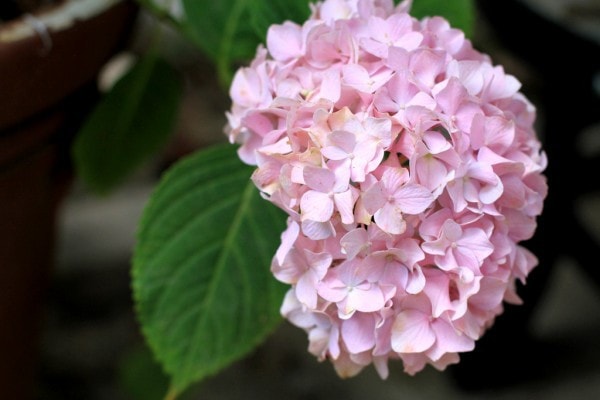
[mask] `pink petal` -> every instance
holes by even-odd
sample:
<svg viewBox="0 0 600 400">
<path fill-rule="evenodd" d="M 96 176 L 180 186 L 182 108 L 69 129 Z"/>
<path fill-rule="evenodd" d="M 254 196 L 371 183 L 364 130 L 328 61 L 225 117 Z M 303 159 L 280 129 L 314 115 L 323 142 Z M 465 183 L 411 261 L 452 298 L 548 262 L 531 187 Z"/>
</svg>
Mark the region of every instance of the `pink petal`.
<svg viewBox="0 0 600 400">
<path fill-rule="evenodd" d="M 407 293 L 412 294 L 417 294 L 421 292 L 424 288 L 426 284 L 426 279 L 422 271 L 421 267 L 417 264 L 409 273 L 406 287 L 405 289 Z"/>
<path fill-rule="evenodd" d="M 344 83 L 360 91 L 370 93 L 372 85 L 372 80 L 369 74 L 366 69 L 362 66 L 357 64 L 348 64 L 343 66 L 342 73 Z"/>
<path fill-rule="evenodd" d="M 435 343 L 427 353 L 428 356 L 434 361 L 439 360 L 445 353 L 450 353 L 470 351 L 474 349 L 474 340 L 463 334 L 457 331 L 447 322 L 441 319 L 437 319 L 432 323 L 432 327 L 435 333 L 436 338 Z"/>
<path fill-rule="evenodd" d="M 442 255 L 446 254 L 446 250 L 448 246 L 448 241 L 443 238 L 432 241 L 429 241 L 422 244 L 421 246 L 424 251 L 429 254 L 442 256 Z"/>
<path fill-rule="evenodd" d="M 384 231 L 391 234 L 399 234 L 403 233 L 406 229 L 406 223 L 402 216 L 401 210 L 399 207 L 389 203 L 386 203 L 383 207 L 374 214 L 375 221 L 379 227 Z"/>
<path fill-rule="evenodd" d="M 399 189 L 394 195 L 394 198 L 399 206 L 403 213 L 412 214 L 417 214 L 422 212 L 430 206 L 434 199 L 430 190 L 423 186 L 416 184 L 408 184 Z"/>
<path fill-rule="evenodd" d="M 460 225 L 453 220 L 449 219 L 444 222 L 442 229 L 442 234 L 448 241 L 452 242 L 456 242 L 461 239 L 463 235 L 463 231 Z"/>
<path fill-rule="evenodd" d="M 307 307 L 311 309 L 316 309 L 317 305 L 317 283 L 318 281 L 315 275 L 309 271 L 301 276 L 296 285 L 295 293 L 299 301 Z"/>
<path fill-rule="evenodd" d="M 364 312 L 371 312 L 380 311 L 384 307 L 386 299 L 380 287 L 377 284 L 371 283 L 366 285 L 366 286 L 370 287 L 366 290 L 362 290 L 357 288 L 348 293 L 346 300 L 348 306 L 353 310 Z"/>
<path fill-rule="evenodd" d="M 342 223 L 347 224 L 352 224 L 354 221 L 354 216 L 353 212 L 355 200 L 355 196 L 353 195 L 351 189 L 344 192 L 334 194 L 334 203 L 341 217 Z"/>
<path fill-rule="evenodd" d="M 395 318 L 392 329 L 391 342 L 392 349 L 399 353 L 419 353 L 427 350 L 435 343 L 436 337 L 434 332 L 429 323 L 428 316 L 416 310 L 409 309 L 401 312 Z"/>
<path fill-rule="evenodd" d="M 303 195 L 300 201 L 301 212 L 302 220 L 310 220 L 318 222 L 327 222 L 331 217 L 334 210 L 334 203 L 329 194 L 318 192 L 314 190 L 310 190 Z"/>
<path fill-rule="evenodd" d="M 348 260 L 350 260 L 354 258 L 360 253 L 368 247 L 368 236 L 367 231 L 363 228 L 356 228 L 346 234 L 341 238 L 340 243 L 345 253 Z"/>
<path fill-rule="evenodd" d="M 302 223 L 302 232 L 309 238 L 313 240 L 322 240 L 335 235 L 335 229 L 330 221 L 323 222 L 319 222 L 310 220 L 303 220 Z"/>
<path fill-rule="evenodd" d="M 283 264 L 284 259 L 292 247 L 297 238 L 299 234 L 299 225 L 294 221 L 289 221 L 287 229 L 282 233 L 281 238 L 281 244 L 277 250 L 275 258 L 279 264 Z"/>
<path fill-rule="evenodd" d="M 295 249 L 291 249 L 285 258 L 284 262 L 280 265 L 276 263 L 272 265 L 272 271 L 275 277 L 282 282 L 292 284 L 296 283 L 298 279 L 306 270 L 304 261 L 299 251 Z"/>
<path fill-rule="evenodd" d="M 333 172 L 327 169 L 309 166 L 305 166 L 303 169 L 303 178 L 306 185 L 312 189 L 320 192 L 327 193 L 331 191 L 334 185 L 335 180 L 335 176 Z"/>
<path fill-rule="evenodd" d="M 427 277 L 426 275 L 427 283 L 424 290 L 431 302 L 432 306 L 432 316 L 436 318 L 443 314 L 444 312 L 452 309 L 452 302 L 449 295 L 449 277 L 447 273 L 443 271 L 435 269 L 431 269 L 427 271 Z"/>
<path fill-rule="evenodd" d="M 504 294 L 507 288 L 507 282 L 503 281 L 503 280 L 491 277 L 483 277 L 480 282 L 480 291 L 469 298 L 469 304 L 479 309 L 487 311 L 488 310 L 492 310 L 500 305 L 502 302 Z"/>
<path fill-rule="evenodd" d="M 467 90 L 470 95 L 477 95 L 482 91 L 484 82 L 483 76 L 481 72 L 481 63 L 478 61 L 465 60 L 461 61 L 452 60 L 448 66 L 448 75 L 457 77 Z"/>
<path fill-rule="evenodd" d="M 415 163 L 416 174 L 420 184 L 433 192 L 446 182 L 448 175 L 448 171 L 444 163 L 432 156 L 427 156 L 418 159 Z"/>
<path fill-rule="evenodd" d="M 282 25 L 271 25 L 267 33 L 267 47 L 271 55 L 275 60 L 286 61 L 292 58 L 298 57 L 302 55 L 302 46 L 301 27 L 294 23 L 287 21 Z"/>
<path fill-rule="evenodd" d="M 371 214 L 373 214 L 383 207 L 387 200 L 385 196 L 384 188 L 382 183 L 378 182 L 370 187 L 367 191 L 362 194 L 362 203 L 366 210 Z"/>
<path fill-rule="evenodd" d="M 475 228 L 468 228 L 465 229 L 461 238 L 457 242 L 460 248 L 468 248 L 477 258 L 480 262 L 492 254 L 494 247 L 483 230 Z"/>
<path fill-rule="evenodd" d="M 348 293 L 348 287 L 341 281 L 334 276 L 328 276 L 318 284 L 318 294 L 324 299 L 331 302 L 336 303 L 340 302 L 345 299 Z M 332 272 L 336 271 L 334 269 Z"/>
<path fill-rule="evenodd" d="M 261 103 L 262 95 L 262 83 L 258 74 L 254 69 L 248 68 L 240 68 L 235 75 L 230 90 L 230 95 L 233 101 L 244 107 L 254 107 Z"/>
<path fill-rule="evenodd" d="M 426 87 L 424 88 L 430 88 L 434 86 L 437 75 L 441 72 L 444 67 L 445 56 L 443 52 L 435 50 L 425 49 L 417 50 L 411 53 L 410 66 L 411 70 L 420 83 Z"/>
<path fill-rule="evenodd" d="M 343 321 L 341 328 L 341 336 L 348 350 L 352 353 L 357 354 L 372 349 L 375 344 L 375 320 L 370 314 L 354 314 L 353 317 L 347 320 Z"/>
<path fill-rule="evenodd" d="M 339 71 L 333 69 L 329 69 L 323 74 L 323 78 L 320 89 L 318 97 L 329 100 L 329 101 L 336 102 L 340 99 L 341 95 L 341 80 L 340 76 Z"/>
</svg>

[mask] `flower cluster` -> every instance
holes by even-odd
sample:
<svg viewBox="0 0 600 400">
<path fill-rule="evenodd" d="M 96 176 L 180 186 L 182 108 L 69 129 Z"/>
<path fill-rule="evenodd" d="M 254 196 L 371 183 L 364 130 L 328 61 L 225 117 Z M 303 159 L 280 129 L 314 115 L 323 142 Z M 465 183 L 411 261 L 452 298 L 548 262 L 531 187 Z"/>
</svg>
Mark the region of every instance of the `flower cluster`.
<svg viewBox="0 0 600 400">
<path fill-rule="evenodd" d="M 388 375 L 388 359 L 401 359 L 407 372 L 413 375 L 429 363 L 440 370 L 459 360 L 458 353 L 472 350 L 476 341 L 503 310 L 502 301 L 519 303 L 514 282 L 525 279 L 538 260 L 518 242 L 531 238 L 547 191 L 544 169 L 547 161 L 533 129 L 535 109 L 519 91 L 520 83 L 472 46 L 462 33 L 440 17 L 417 20 L 408 14 L 409 1 L 394 7 L 392 0 L 328 0 L 313 5 L 310 19 L 301 26 L 289 21 L 269 28 L 266 48 L 260 47 L 251 65 L 237 70 L 230 92 L 234 104 L 227 116 L 230 141 L 240 143 L 239 155 L 244 162 L 257 166 L 252 179 L 265 198 L 289 213 L 288 225 L 271 267 L 276 278 L 291 285 L 281 309 L 286 318 L 309 333 L 309 351 L 321 359 L 330 359 L 341 376 L 351 376 L 372 363 L 383 378 Z"/>
</svg>

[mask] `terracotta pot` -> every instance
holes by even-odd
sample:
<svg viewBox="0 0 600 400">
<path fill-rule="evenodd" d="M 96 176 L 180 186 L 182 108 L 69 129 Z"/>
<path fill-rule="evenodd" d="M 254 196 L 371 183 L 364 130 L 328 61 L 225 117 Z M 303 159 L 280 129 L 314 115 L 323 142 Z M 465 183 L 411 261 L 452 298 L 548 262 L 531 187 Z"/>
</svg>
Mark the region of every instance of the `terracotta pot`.
<svg viewBox="0 0 600 400">
<path fill-rule="evenodd" d="M 38 334 L 45 291 L 51 269 L 53 257 L 55 218 L 58 206 L 66 191 L 70 180 L 69 155 L 70 140 L 97 99 L 95 84 L 97 74 L 108 58 L 123 46 L 133 24 L 136 8 L 132 2 L 117 0 L 79 0 L 65 2 L 39 13 L 0 25 L 0 330 L 0 389 L 2 399 L 26 399 L 34 397 Z"/>
</svg>

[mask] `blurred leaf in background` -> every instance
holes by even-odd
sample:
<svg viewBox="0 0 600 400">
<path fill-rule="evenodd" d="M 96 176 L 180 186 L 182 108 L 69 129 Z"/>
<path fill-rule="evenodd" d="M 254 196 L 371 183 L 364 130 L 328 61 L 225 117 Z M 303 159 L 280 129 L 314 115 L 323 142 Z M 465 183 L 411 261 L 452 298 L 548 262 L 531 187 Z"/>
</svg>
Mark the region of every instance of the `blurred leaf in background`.
<svg viewBox="0 0 600 400">
<path fill-rule="evenodd" d="M 258 45 L 265 42 L 267 29 L 272 23 L 280 23 L 286 20 L 292 20 L 300 23 L 305 20 L 309 13 L 308 1 L 304 0 L 183 0 L 184 16 L 180 23 L 182 31 L 195 43 L 215 62 L 221 84 L 226 88 L 231 80 L 236 66 L 253 58 Z"/>
<path fill-rule="evenodd" d="M 118 81 L 110 91 L 103 97 L 78 134 L 73 147 L 73 156 L 77 173 L 90 188 L 99 193 L 105 193 L 120 183 L 144 161 L 162 147 L 172 132 L 177 116 L 182 93 L 182 81 L 180 75 L 166 62 L 156 55 L 151 54 L 146 56 Z"/>
<path fill-rule="evenodd" d="M 413 0 L 410 14 L 419 19 L 426 17 L 437 16 L 442 16 L 448 20 L 452 27 L 460 29 L 464 32 L 466 37 L 471 37 L 473 32 L 475 17 L 475 8 L 473 0 Z M 395 0 L 397 4 L 400 1 Z"/>
</svg>

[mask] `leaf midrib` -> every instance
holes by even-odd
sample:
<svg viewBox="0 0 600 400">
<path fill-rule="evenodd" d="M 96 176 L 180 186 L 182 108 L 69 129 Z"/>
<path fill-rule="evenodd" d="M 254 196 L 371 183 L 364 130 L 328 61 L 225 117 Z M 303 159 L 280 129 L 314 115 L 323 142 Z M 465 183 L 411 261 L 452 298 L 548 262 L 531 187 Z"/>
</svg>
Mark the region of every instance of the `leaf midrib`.
<svg viewBox="0 0 600 400">
<path fill-rule="evenodd" d="M 226 260 L 227 259 L 226 252 L 234 244 L 237 233 L 246 214 L 254 188 L 250 181 L 246 186 L 242 195 L 240 205 L 232 221 L 231 226 L 225 239 L 223 249 L 216 263 L 214 275 L 210 282 L 206 297 L 204 299 L 202 309 L 209 309 L 216 298 L 215 294 L 223 274 L 227 267 Z M 186 372 L 183 376 L 192 376 L 191 367 L 194 363 L 194 356 L 197 351 L 197 348 L 200 344 L 198 338 L 200 337 L 199 332 L 202 332 L 202 328 L 206 322 L 208 314 L 204 314 L 200 316 L 196 325 L 196 331 L 185 364 L 187 365 L 181 370 Z"/>
</svg>

